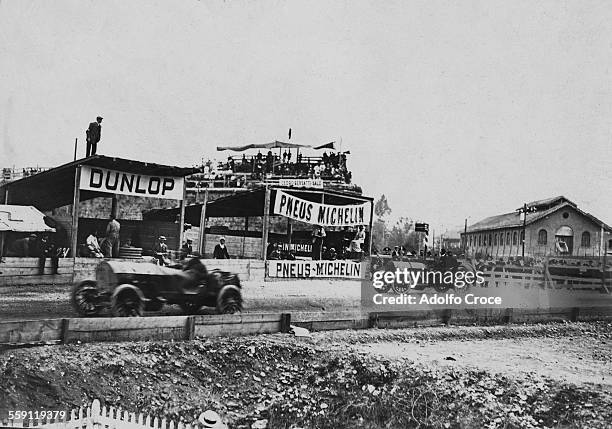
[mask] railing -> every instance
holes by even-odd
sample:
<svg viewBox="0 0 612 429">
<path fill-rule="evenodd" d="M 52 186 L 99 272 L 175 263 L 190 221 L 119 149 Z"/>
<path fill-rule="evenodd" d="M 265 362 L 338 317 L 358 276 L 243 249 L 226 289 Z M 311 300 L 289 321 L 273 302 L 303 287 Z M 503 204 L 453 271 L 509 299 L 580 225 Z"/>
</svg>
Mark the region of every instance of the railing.
<svg viewBox="0 0 612 429">
<path fill-rule="evenodd" d="M 49 168 L 43 167 L 30 167 L 22 168 L 6 167 L 2 168 L 2 172 L 0 177 L 0 181 L 12 181 L 35 175 L 39 173 L 44 171 L 49 170 Z"/>
<path fill-rule="evenodd" d="M 208 187 L 242 187 L 240 186 L 228 186 L 227 181 L 229 176 L 235 176 L 229 180 L 234 180 L 238 177 L 243 176 L 245 180 L 261 181 L 271 177 L 276 178 L 294 177 L 299 178 L 312 178 L 316 176 L 327 181 L 338 181 L 344 183 L 350 183 L 352 174 L 346 167 L 346 155 L 335 155 L 328 157 L 294 157 L 290 159 L 275 153 L 270 160 L 266 155 L 243 157 L 237 156 L 228 158 L 228 162 L 218 162 L 215 168 L 213 162 L 207 162 L 206 167 L 207 172 L 195 174 L 186 179 L 190 181 L 213 182 L 224 180 L 224 184 L 220 186 L 216 183 Z M 315 167 L 320 165 L 325 168 L 317 173 Z"/>
</svg>

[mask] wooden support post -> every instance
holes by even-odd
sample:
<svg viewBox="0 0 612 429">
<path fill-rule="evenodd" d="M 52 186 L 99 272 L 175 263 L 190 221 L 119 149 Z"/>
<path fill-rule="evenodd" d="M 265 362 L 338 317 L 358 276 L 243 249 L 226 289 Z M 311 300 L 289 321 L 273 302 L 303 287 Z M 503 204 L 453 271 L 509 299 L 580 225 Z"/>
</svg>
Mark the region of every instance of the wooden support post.
<svg viewBox="0 0 612 429">
<path fill-rule="evenodd" d="M 179 239 L 177 251 L 180 252 L 183 245 L 184 237 L 185 212 L 186 196 L 186 181 L 183 177 L 183 190 L 182 199 L 180 205 L 179 231 Z"/>
<path fill-rule="evenodd" d="M 112 214 L 115 218 L 116 220 L 118 217 L 118 204 L 117 195 L 115 194 L 113 194 L 111 198 L 111 216 Z"/>
<path fill-rule="evenodd" d="M 4 248 L 5 236 L 5 232 L 1 232 L 0 235 L 0 257 L 1 259 L 4 255 Z M 9 188 L 7 184 L 5 188 L 4 199 L 4 205 L 8 205 L 9 192 Z"/>
<path fill-rule="evenodd" d="M 204 194 L 204 200 L 202 204 L 200 219 L 199 243 L 199 249 L 200 257 L 205 258 L 205 243 L 206 235 L 205 231 L 206 227 L 206 210 L 208 199 L 209 192 L 207 187 Z"/>
<path fill-rule="evenodd" d="M 264 261 L 268 260 L 267 259 L 267 246 L 269 230 L 269 215 L 270 205 L 271 189 L 266 185 L 265 192 L 264 211 L 263 215 L 262 236 L 262 241 L 261 256 Z"/>
<path fill-rule="evenodd" d="M 77 258 L 78 240 L 78 227 L 79 213 L 80 191 L 80 179 L 81 167 L 78 165 L 75 171 L 72 212 L 71 251 L 73 260 Z"/>
<path fill-rule="evenodd" d="M 373 227 L 373 223 L 374 207 L 374 203 L 372 200 L 370 203 L 371 207 L 370 211 L 369 228 L 369 235 L 368 252 L 368 256 L 372 257 Z"/>
<path fill-rule="evenodd" d="M 246 216 L 245 219 L 245 226 L 243 231 L 242 240 L 242 248 L 241 257 L 244 258 L 245 256 L 245 248 L 246 236 L 248 228 L 248 216 Z"/>
</svg>

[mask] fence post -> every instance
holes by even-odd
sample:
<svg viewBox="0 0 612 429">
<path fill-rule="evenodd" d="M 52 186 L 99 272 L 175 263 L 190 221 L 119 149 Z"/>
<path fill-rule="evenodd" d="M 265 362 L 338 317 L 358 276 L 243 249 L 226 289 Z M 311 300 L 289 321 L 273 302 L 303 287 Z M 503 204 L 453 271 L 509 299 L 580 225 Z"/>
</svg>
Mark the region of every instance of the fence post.
<svg viewBox="0 0 612 429">
<path fill-rule="evenodd" d="M 452 315 L 452 309 L 445 309 L 442 316 L 442 321 L 445 325 L 449 326 L 451 321 Z"/>
<path fill-rule="evenodd" d="M 67 344 L 69 341 L 69 331 L 70 319 L 65 319 L 64 317 L 61 322 L 61 334 L 60 338 L 61 344 Z"/>
<path fill-rule="evenodd" d="M 289 313 L 283 313 L 281 314 L 280 327 L 280 332 L 283 333 L 288 333 L 290 329 L 291 318 L 291 314 Z"/>
<path fill-rule="evenodd" d="M 513 319 L 513 308 L 507 308 L 505 312 L 504 319 L 504 323 L 507 324 L 511 324 Z"/>
<path fill-rule="evenodd" d="M 185 323 L 184 338 L 186 340 L 193 340 L 195 335 L 195 316 L 188 316 L 186 319 Z"/>
</svg>

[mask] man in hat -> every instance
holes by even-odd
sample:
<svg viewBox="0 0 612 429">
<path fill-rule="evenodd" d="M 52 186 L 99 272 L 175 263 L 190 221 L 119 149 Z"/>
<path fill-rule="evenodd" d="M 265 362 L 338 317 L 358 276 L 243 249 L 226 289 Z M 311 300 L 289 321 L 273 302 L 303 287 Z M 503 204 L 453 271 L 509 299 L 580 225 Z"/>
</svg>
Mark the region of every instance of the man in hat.
<svg viewBox="0 0 612 429">
<path fill-rule="evenodd" d="M 398 261 L 401 259 L 401 255 L 399 246 L 394 246 L 394 250 L 392 252 L 391 257 L 392 255 L 392 260 L 397 261 Z"/>
<path fill-rule="evenodd" d="M 211 410 L 208 410 L 202 413 L 201 413 L 198 419 L 199 426 L 203 429 L 227 429 L 227 426 L 223 423 L 222 419 L 219 414 Z"/>
<path fill-rule="evenodd" d="M 181 255 L 182 259 L 183 259 L 188 256 L 193 254 L 192 239 L 188 238 L 187 238 L 181 249 Z"/>
<path fill-rule="evenodd" d="M 322 251 L 324 240 L 326 236 L 326 233 L 323 227 L 319 225 L 313 230 L 312 235 L 312 260 L 320 260 L 322 257 Z"/>
<path fill-rule="evenodd" d="M 158 237 L 158 239 L 153 249 L 155 257 L 160 261 L 160 265 L 167 265 L 171 262 L 167 258 L 168 251 L 168 247 L 166 243 L 166 237 L 162 235 Z"/>
<path fill-rule="evenodd" d="M 219 241 L 219 244 L 216 245 L 214 249 L 213 256 L 214 259 L 230 259 L 225 243 L 225 238 L 221 237 Z"/>
<path fill-rule="evenodd" d="M 101 116 L 98 116 L 95 122 L 91 122 L 86 132 L 86 143 L 87 141 L 86 150 L 86 157 L 88 157 L 96 154 L 97 148 L 97 144 L 100 140 L 101 136 L 101 123 L 103 119 Z"/>
</svg>

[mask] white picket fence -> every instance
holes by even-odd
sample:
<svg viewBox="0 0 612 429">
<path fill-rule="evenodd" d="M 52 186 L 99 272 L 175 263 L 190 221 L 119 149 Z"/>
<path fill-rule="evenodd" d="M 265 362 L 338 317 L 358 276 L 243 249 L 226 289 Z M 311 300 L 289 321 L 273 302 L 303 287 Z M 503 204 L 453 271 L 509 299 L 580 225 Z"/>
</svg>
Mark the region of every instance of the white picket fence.
<svg viewBox="0 0 612 429">
<path fill-rule="evenodd" d="M 161 419 L 147 415 L 131 413 L 127 411 L 112 407 L 101 407 L 100 401 L 96 399 L 91 406 L 84 409 L 73 410 L 62 419 L 54 421 L 18 420 L 6 421 L 0 423 L 0 427 L 20 428 L 31 427 L 53 429 L 149 429 L 153 428 L 160 429 L 196 429 L 200 426 L 196 424 L 192 425 L 165 419 Z"/>
</svg>

